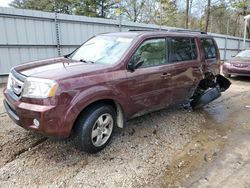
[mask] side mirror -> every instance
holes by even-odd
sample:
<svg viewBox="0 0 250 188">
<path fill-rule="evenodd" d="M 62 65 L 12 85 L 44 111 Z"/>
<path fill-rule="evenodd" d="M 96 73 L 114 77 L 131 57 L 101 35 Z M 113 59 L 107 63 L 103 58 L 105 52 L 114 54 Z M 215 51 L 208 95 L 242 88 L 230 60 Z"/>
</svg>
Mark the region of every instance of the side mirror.
<svg viewBox="0 0 250 188">
<path fill-rule="evenodd" d="M 136 69 L 140 67 L 140 65 L 141 67 L 144 62 L 144 59 L 142 57 L 140 60 L 139 58 L 139 62 L 138 60 L 134 65 L 135 70 Z"/>
<path fill-rule="evenodd" d="M 237 55 L 231 55 L 231 57 L 235 57 Z"/>
<path fill-rule="evenodd" d="M 144 62 L 144 59 L 142 58 L 140 58 L 137 62 L 131 61 L 128 63 L 128 69 L 132 71 L 132 72 L 136 70 L 135 69 L 139 68 Z"/>
</svg>

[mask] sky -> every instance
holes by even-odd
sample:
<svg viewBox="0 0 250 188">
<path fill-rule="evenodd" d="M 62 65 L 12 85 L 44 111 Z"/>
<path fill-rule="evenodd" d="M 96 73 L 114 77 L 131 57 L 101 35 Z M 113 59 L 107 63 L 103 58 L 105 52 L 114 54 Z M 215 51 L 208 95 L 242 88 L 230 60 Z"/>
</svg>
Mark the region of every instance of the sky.
<svg viewBox="0 0 250 188">
<path fill-rule="evenodd" d="M 8 4 L 13 0 L 0 0 L 0 6 L 4 7 L 8 7 Z"/>
</svg>

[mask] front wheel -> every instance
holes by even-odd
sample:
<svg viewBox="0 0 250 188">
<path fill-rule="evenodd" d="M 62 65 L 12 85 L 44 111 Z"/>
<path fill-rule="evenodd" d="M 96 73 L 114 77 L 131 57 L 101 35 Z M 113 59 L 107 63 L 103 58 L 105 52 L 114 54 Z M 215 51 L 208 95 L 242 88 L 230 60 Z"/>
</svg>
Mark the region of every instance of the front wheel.
<svg viewBox="0 0 250 188">
<path fill-rule="evenodd" d="M 113 107 L 109 105 L 95 105 L 86 110 L 83 114 L 81 114 L 75 125 L 74 134 L 75 143 L 78 148 L 83 151 L 90 153 L 95 153 L 101 150 L 108 144 L 111 139 L 114 128 L 116 125 L 116 113 Z"/>
</svg>

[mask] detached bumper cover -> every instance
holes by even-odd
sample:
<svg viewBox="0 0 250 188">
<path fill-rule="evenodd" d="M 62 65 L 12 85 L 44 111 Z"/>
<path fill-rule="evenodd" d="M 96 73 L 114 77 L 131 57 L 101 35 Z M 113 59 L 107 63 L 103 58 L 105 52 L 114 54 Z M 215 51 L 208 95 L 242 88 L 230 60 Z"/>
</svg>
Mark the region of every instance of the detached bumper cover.
<svg viewBox="0 0 250 188">
<path fill-rule="evenodd" d="M 200 108 L 208 104 L 221 96 L 221 92 L 223 92 L 227 90 L 230 87 L 231 83 L 228 79 L 221 75 L 217 75 L 216 78 L 216 86 L 207 90 L 203 93 L 197 96 L 192 100 L 190 104 L 191 104 L 192 108 L 195 109 Z"/>
<path fill-rule="evenodd" d="M 220 97 L 221 95 L 220 89 L 216 87 L 214 88 L 212 88 L 208 90 L 203 94 L 199 96 L 198 96 L 191 101 L 191 105 L 193 109 L 197 109 L 202 107 L 216 99 Z"/>
</svg>

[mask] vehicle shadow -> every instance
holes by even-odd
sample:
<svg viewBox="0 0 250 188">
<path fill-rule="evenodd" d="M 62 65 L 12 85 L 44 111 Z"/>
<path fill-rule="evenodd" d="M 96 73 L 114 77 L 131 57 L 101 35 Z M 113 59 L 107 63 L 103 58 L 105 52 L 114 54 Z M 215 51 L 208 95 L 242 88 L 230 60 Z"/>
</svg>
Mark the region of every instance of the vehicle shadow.
<svg viewBox="0 0 250 188">
<path fill-rule="evenodd" d="M 40 144 L 40 150 L 44 150 L 44 146 L 47 151 L 43 152 L 43 156 L 40 158 L 51 160 L 56 160 L 57 164 L 60 161 L 66 160 L 70 163 L 71 159 L 67 157 L 67 155 L 72 156 L 72 155 L 77 156 L 78 159 L 91 157 L 92 158 L 109 158 L 113 159 L 115 157 L 109 157 L 114 155 L 118 158 L 123 158 L 123 156 L 128 155 L 134 153 L 136 149 L 140 150 L 146 147 L 150 150 L 158 145 L 158 142 L 166 146 L 172 144 L 177 145 L 185 140 L 187 136 L 191 137 L 191 133 L 198 128 L 202 120 L 199 123 L 199 118 L 203 119 L 200 117 L 202 112 L 198 111 L 191 112 L 180 107 L 176 107 L 162 110 L 144 115 L 140 117 L 135 118 L 127 122 L 127 123 L 123 129 L 117 128 L 115 129 L 111 143 L 103 150 L 98 153 L 94 154 L 89 154 L 78 150 L 75 146 L 72 138 L 64 139 L 60 139 L 48 138 L 45 142 L 47 143 Z M 195 118 L 198 122 L 193 122 Z M 140 155 L 143 153 L 142 150 Z M 129 156 L 132 157 L 133 155 Z"/>
</svg>

